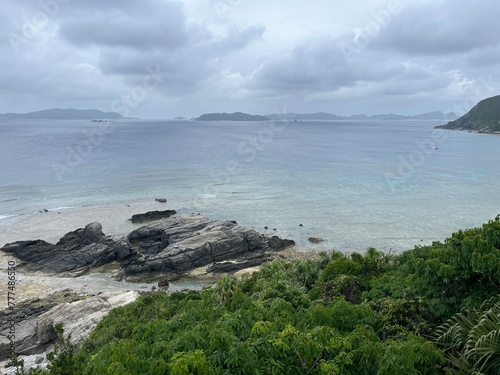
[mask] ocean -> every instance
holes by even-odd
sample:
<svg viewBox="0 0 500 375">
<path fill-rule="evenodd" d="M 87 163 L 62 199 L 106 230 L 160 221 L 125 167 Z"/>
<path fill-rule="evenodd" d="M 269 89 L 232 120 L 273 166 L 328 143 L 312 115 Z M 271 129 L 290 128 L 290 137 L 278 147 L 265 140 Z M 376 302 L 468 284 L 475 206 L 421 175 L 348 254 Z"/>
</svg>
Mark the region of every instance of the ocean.
<svg viewBox="0 0 500 375">
<path fill-rule="evenodd" d="M 181 213 L 199 212 L 211 218 L 232 220 L 261 232 L 295 240 L 299 250 L 319 250 L 362 251 L 369 247 L 398 252 L 443 240 L 457 230 L 479 226 L 500 214 L 500 137 L 466 132 L 435 130 L 444 121 L 366 121 L 233 122 L 157 121 L 138 120 L 107 122 L 49 120 L 0 120 L 0 246 L 16 240 L 41 239 L 56 241 L 67 232 L 95 221 L 102 222 L 105 234 L 125 234 L 138 227 L 127 220 L 134 214 L 151 210 L 174 209 Z M 317 244 L 310 243 L 309 237 L 322 238 L 324 242 Z M 155 202 L 155 198 L 167 198 L 167 204 Z"/>
</svg>

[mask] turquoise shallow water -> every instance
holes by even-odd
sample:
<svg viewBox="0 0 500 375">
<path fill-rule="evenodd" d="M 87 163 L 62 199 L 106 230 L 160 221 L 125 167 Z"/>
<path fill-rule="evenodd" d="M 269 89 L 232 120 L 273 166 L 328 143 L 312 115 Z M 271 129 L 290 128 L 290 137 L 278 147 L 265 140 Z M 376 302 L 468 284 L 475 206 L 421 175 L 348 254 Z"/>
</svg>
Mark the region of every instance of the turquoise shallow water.
<svg viewBox="0 0 500 375">
<path fill-rule="evenodd" d="M 125 233 L 134 227 L 125 219 L 135 213 L 151 209 L 172 208 L 182 212 L 200 212 L 214 219 L 230 219 L 264 232 L 295 239 L 301 249 L 337 249 L 345 251 L 360 251 L 370 246 L 398 251 L 443 239 L 458 229 L 480 225 L 500 213 L 500 199 L 497 193 L 500 183 L 500 137 L 462 132 L 432 130 L 440 121 L 288 122 L 243 123 L 223 122 L 128 121 L 108 123 L 94 123 L 86 121 L 17 121 L 0 121 L 0 244 L 35 237 L 53 239 L 90 221 L 101 221 L 108 233 Z M 311 236 L 326 239 L 322 245 L 313 245 L 306 239 Z M 165 207 L 154 202 L 155 197 L 166 197 L 169 201 Z M 42 215 L 38 211 L 45 208 L 51 211 Z"/>
</svg>

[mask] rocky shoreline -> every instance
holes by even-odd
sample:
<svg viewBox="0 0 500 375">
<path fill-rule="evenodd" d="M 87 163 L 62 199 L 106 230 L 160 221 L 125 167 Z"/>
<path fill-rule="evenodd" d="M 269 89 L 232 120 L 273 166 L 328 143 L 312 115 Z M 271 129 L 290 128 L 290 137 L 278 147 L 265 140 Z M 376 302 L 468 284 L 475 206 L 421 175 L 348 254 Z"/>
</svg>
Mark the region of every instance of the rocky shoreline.
<svg viewBox="0 0 500 375">
<path fill-rule="evenodd" d="M 15 312 L 5 311 L 0 311 L 0 364 L 0 374 L 15 374 L 16 370 L 11 361 L 10 352 L 14 346 L 19 359 L 23 360 L 25 369 L 38 366 L 44 368 L 47 364 L 46 354 L 51 350 L 58 336 L 56 326 L 62 323 L 64 330 L 64 337 L 70 337 L 71 344 L 75 346 L 88 337 L 96 326 L 112 309 L 135 301 L 140 296 L 137 291 L 102 293 L 96 295 L 80 294 L 69 289 L 53 293 L 43 298 L 36 298 L 18 305 Z M 12 345 L 8 332 L 11 319 L 15 320 L 15 337 Z"/>
<path fill-rule="evenodd" d="M 438 128 L 441 129 L 450 130 L 465 131 L 469 133 L 483 134 L 496 135 L 500 135 L 500 131 L 492 130 L 487 128 L 477 129 L 479 130 L 474 130 L 463 128 L 453 129 L 441 127 L 438 126 L 434 128 Z"/>
<path fill-rule="evenodd" d="M 215 221 L 199 214 L 172 215 L 141 227 L 122 237 L 104 235 L 100 223 L 95 222 L 66 234 L 55 244 L 40 240 L 19 241 L 7 244 L 0 250 L 17 258 L 23 262 L 17 266 L 23 272 L 40 272 L 44 274 L 72 277 L 84 274 L 95 268 L 114 262 L 119 262 L 119 271 L 115 277 L 129 281 L 146 281 L 163 279 L 174 280 L 194 269 L 212 264 L 214 267 L 220 262 L 231 261 L 242 266 L 235 266 L 233 272 L 246 267 L 250 262 L 254 267 L 270 259 L 270 253 L 295 245 L 294 241 L 257 233 L 255 230 L 240 226 L 234 221 Z"/>
<path fill-rule="evenodd" d="M 246 270 L 252 271 L 265 262 L 279 257 L 284 258 L 293 251 L 294 241 L 261 234 L 252 229 L 240 226 L 234 221 L 215 221 L 199 214 L 176 215 L 169 212 L 172 216 L 158 220 L 156 214 L 142 214 L 141 219 L 156 220 L 121 237 L 103 234 L 101 223 L 94 222 L 66 234 L 55 244 L 40 240 L 15 241 L 0 248 L 3 258 L 16 259 L 16 272 L 25 275 L 41 275 L 46 279 L 58 277 L 74 278 L 104 267 L 112 268 L 114 279 L 137 282 L 158 282 L 158 286 L 168 287 L 168 282 L 189 275 L 197 277 L 201 275 L 233 274 Z M 70 334 L 75 345 L 88 336 L 97 323 L 113 308 L 133 301 L 140 295 L 137 290 L 114 292 L 78 292 L 70 288 L 33 297 L 36 293 L 19 303 L 14 311 L 0 310 L 1 321 L 7 321 L 15 313 L 16 329 L 15 345 L 17 354 L 25 360 L 27 368 L 38 365 L 45 366 L 45 355 L 57 337 L 55 327 L 59 322 L 64 325 L 66 334 Z M 9 324 L 0 324 L 0 362 L 5 366 L 9 363 L 9 348 L 11 343 L 8 337 Z M 14 373 L 13 367 L 9 367 L 8 373 Z"/>
</svg>

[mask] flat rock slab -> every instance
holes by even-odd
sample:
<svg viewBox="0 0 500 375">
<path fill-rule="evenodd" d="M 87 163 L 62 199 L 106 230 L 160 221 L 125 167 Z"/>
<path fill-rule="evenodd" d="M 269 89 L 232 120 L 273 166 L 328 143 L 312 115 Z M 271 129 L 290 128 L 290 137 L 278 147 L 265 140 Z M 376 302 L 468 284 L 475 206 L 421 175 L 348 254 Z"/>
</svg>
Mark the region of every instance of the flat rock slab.
<svg viewBox="0 0 500 375">
<path fill-rule="evenodd" d="M 158 211 L 151 211 L 141 214 L 137 214 L 132 216 L 130 220 L 134 223 L 138 223 L 163 219 L 175 215 L 177 212 L 174 210 L 168 210 L 160 211 L 156 210 Z"/>
<path fill-rule="evenodd" d="M 53 304 L 52 301 L 59 301 L 64 297 L 60 292 L 46 298 L 48 306 L 40 305 L 42 301 L 36 300 L 25 304 L 22 310 L 16 312 L 16 334 L 15 340 L 16 352 L 20 355 L 42 354 L 57 338 L 56 325 L 61 323 L 66 337 L 71 335 L 71 344 L 77 345 L 86 338 L 105 315 L 112 309 L 135 301 L 140 294 L 135 291 L 116 293 L 105 293 L 83 299 L 76 300 L 72 292 L 66 292 L 69 302 L 61 302 Z M 6 360 L 9 355 L 10 342 L 7 338 L 8 326 L 0 325 L 0 361 Z M 23 314 L 23 311 L 29 311 L 29 314 Z"/>
</svg>

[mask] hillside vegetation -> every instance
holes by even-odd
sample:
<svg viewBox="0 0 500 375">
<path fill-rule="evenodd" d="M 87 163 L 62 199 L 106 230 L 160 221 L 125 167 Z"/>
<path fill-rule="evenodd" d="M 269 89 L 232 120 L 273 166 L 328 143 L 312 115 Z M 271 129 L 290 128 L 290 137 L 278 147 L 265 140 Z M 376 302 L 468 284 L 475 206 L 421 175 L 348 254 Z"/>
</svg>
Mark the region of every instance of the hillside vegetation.
<svg viewBox="0 0 500 375">
<path fill-rule="evenodd" d="M 475 106 L 466 114 L 458 119 L 447 123 L 446 125 L 440 126 L 437 128 L 463 130 L 469 130 L 487 132 L 491 132 L 500 131 L 500 95 L 483 100 Z"/>
<path fill-rule="evenodd" d="M 113 310 L 98 326 L 77 353 L 62 340 L 49 370 L 30 372 L 41 374 L 328 374 L 500 374 L 500 216 L 481 227 L 457 232 L 444 242 L 415 248 L 398 255 L 382 253 L 370 247 L 364 254 L 353 253 L 348 257 L 338 251 L 322 255 L 321 260 L 276 261 L 263 265 L 261 271 L 239 280 L 227 277 L 200 292 L 174 293 L 170 295 L 156 293 L 142 297 L 133 304 Z"/>
</svg>

